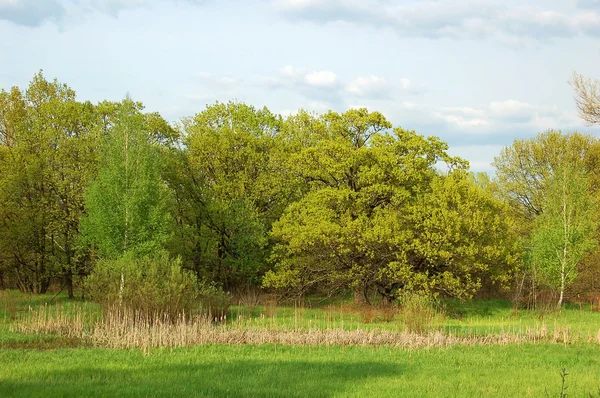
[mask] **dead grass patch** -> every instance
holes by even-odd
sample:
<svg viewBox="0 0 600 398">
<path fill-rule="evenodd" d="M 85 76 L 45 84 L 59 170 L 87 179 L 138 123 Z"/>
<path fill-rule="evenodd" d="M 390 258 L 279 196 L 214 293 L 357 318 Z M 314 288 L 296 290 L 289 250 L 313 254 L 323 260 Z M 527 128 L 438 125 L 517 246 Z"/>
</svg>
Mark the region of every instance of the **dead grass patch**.
<svg viewBox="0 0 600 398">
<path fill-rule="evenodd" d="M 155 316 L 151 318 L 139 315 L 134 312 L 115 309 L 104 311 L 102 318 L 92 319 L 85 313 L 66 313 L 59 311 L 49 311 L 47 307 L 40 307 L 15 322 L 12 327 L 16 331 L 33 334 L 50 335 L 58 336 L 68 342 L 108 348 L 139 348 L 145 350 L 161 347 L 181 347 L 211 344 L 274 344 L 300 346 L 385 346 L 412 349 L 443 347 L 455 345 L 500 345 L 530 343 L 551 343 L 570 344 L 581 341 L 600 343 L 600 330 L 596 336 L 581 337 L 572 335 L 569 328 L 556 328 L 551 334 L 546 326 L 528 329 L 521 333 L 502 333 L 491 335 L 456 335 L 433 331 L 418 333 L 408 331 L 398 332 L 379 330 L 346 330 L 339 328 L 318 329 L 268 328 L 241 328 L 226 324 L 213 323 L 207 316 L 188 317 L 183 313 L 175 318 Z"/>
</svg>

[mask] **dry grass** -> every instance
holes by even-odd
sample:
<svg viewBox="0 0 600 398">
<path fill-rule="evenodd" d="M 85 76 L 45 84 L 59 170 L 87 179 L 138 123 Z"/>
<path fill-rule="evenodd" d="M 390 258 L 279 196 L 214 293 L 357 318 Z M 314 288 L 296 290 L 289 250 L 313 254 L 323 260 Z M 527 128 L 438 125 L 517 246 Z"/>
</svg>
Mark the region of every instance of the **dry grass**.
<svg viewBox="0 0 600 398">
<path fill-rule="evenodd" d="M 441 323 L 444 318 L 444 312 L 436 301 L 428 297 L 412 293 L 408 293 L 401 298 L 400 314 L 403 320 L 406 330 L 417 333 L 424 333 L 433 329 L 433 325 Z"/>
<path fill-rule="evenodd" d="M 62 311 L 58 308 L 43 306 L 37 309 L 31 309 L 29 313 L 17 320 L 12 327 L 16 331 L 32 334 L 50 334 L 69 339 L 78 340 L 87 345 L 110 348 L 140 348 L 144 350 L 160 347 L 181 347 L 211 344 L 272 344 L 302 346 L 386 346 L 413 349 L 451 346 L 456 345 L 500 345 L 530 343 L 552 343 L 569 344 L 582 341 L 600 343 L 600 330 L 596 336 L 573 336 L 568 328 L 557 328 L 550 334 L 545 324 L 538 328 L 527 329 L 520 333 L 501 333 L 493 335 L 455 335 L 432 331 L 426 333 L 398 332 L 379 330 L 346 330 L 339 328 L 318 329 L 276 328 L 242 328 L 231 325 L 213 323 L 207 317 L 195 316 L 190 318 L 183 313 L 175 318 L 155 315 L 150 317 L 115 308 L 105 310 L 102 317 L 95 317 L 84 311 Z"/>
</svg>

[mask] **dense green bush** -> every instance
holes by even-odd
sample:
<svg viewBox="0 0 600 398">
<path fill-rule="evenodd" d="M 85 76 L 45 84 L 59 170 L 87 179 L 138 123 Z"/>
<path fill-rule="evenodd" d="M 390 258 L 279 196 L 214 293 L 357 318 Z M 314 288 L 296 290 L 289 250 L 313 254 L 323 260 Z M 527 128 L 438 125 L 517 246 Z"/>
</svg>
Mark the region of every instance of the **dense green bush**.
<svg viewBox="0 0 600 398">
<path fill-rule="evenodd" d="M 182 269 L 180 265 L 180 260 L 170 258 L 167 253 L 161 253 L 153 256 L 147 256 L 137 259 L 133 255 L 127 254 L 116 260 L 100 260 L 88 280 L 90 295 L 92 299 L 108 306 L 121 306 L 148 316 L 156 315 L 174 317 L 183 313 L 192 314 L 199 311 L 202 307 L 200 303 L 202 287 L 192 272 Z"/>
</svg>

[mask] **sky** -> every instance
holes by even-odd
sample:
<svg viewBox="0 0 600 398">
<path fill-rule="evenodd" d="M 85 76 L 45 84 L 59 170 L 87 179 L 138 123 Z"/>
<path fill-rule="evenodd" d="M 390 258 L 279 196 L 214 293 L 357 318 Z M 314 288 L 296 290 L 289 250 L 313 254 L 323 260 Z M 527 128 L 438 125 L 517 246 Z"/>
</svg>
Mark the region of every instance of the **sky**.
<svg viewBox="0 0 600 398">
<path fill-rule="evenodd" d="M 427 136 L 434 135 L 450 144 L 450 153 L 470 160 L 472 170 L 493 172 L 492 159 L 516 139 L 526 139 L 546 130 L 578 131 L 600 136 L 600 128 L 587 126 L 578 116 L 569 82 L 574 71 L 600 79 L 600 0 L 421 0 L 417 1 L 365 0 L 0 0 L 0 88 L 25 87 L 40 68 L 46 77 L 64 82 L 76 91 L 80 100 L 121 100 L 127 93 L 145 104 L 148 111 L 158 111 L 171 123 L 200 112 L 209 104 L 237 100 L 287 115 L 302 109 L 319 113 L 331 110 L 341 112 L 358 106 L 381 112 L 394 124 Z"/>
</svg>

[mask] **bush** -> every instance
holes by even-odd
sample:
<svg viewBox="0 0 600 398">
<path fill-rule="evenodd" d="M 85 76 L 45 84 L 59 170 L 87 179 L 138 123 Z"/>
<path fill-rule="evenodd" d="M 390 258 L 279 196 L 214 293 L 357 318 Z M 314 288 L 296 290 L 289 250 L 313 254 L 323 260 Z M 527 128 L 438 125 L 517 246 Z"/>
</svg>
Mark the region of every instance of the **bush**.
<svg viewBox="0 0 600 398">
<path fill-rule="evenodd" d="M 422 333 L 431 329 L 436 322 L 442 321 L 444 317 L 442 309 L 440 305 L 435 299 L 428 295 L 411 292 L 407 292 L 400 297 L 400 314 L 404 323 L 405 329 L 410 332 Z"/>
<path fill-rule="evenodd" d="M 170 259 L 167 253 L 161 253 L 154 256 L 147 256 L 140 258 L 127 254 L 116 260 L 100 260 L 88 280 L 90 295 L 92 299 L 104 305 L 124 307 L 146 317 L 152 317 L 157 316 L 175 318 L 183 313 L 191 315 L 201 309 L 200 302 L 203 294 L 208 295 L 206 288 L 200 285 L 192 272 L 182 269 L 180 259 Z M 210 295 L 214 295 L 214 291 L 209 289 Z"/>
<path fill-rule="evenodd" d="M 230 294 L 217 287 L 213 284 L 208 285 L 204 285 L 200 287 L 200 294 L 199 294 L 202 311 L 214 321 L 220 321 L 224 320 L 231 304 L 232 298 Z"/>
</svg>

